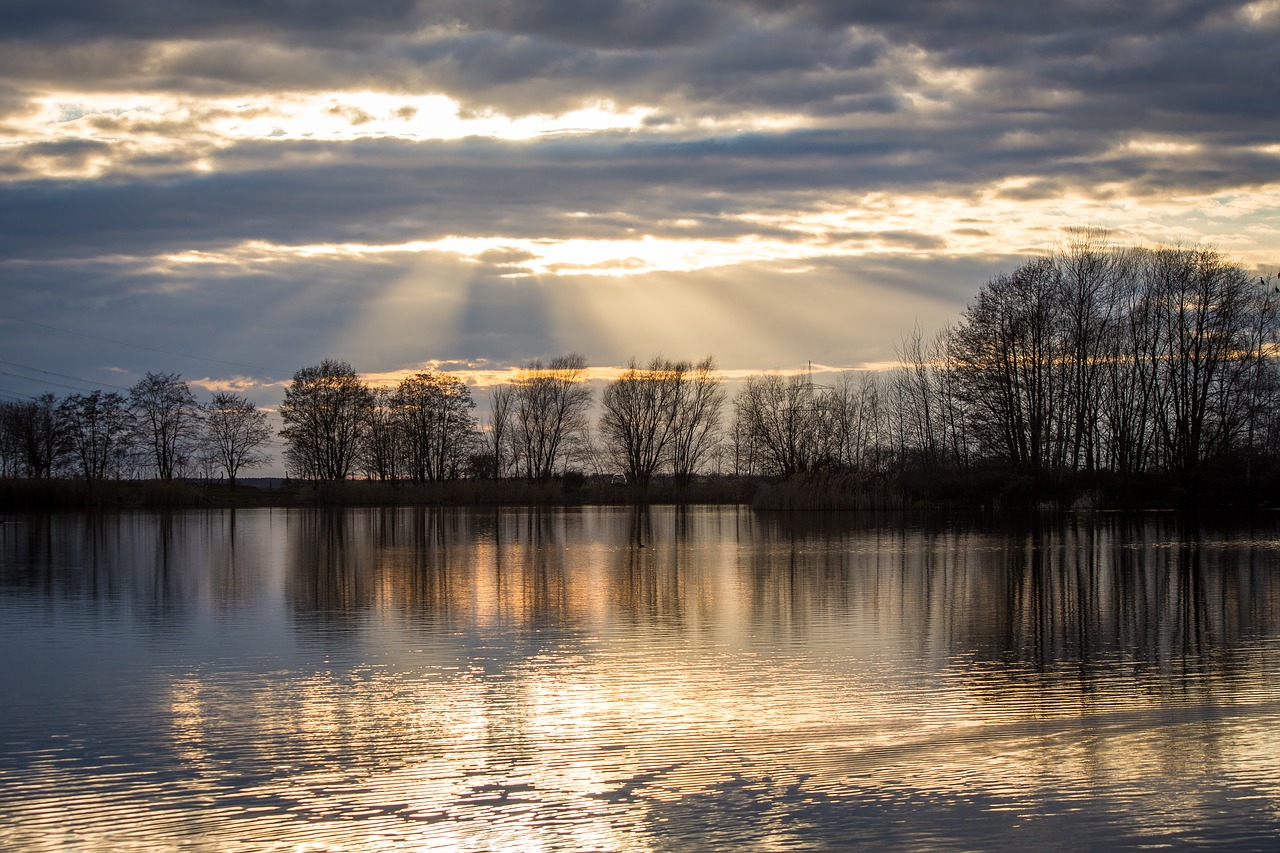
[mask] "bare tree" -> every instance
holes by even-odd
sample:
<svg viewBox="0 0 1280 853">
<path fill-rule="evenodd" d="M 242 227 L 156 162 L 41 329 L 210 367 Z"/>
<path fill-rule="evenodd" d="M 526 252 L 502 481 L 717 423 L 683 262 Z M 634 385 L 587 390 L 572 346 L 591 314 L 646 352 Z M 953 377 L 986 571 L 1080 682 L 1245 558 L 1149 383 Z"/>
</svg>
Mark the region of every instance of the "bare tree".
<svg viewBox="0 0 1280 853">
<path fill-rule="evenodd" d="M 239 470 L 266 465 L 271 459 L 264 451 L 272 437 L 266 413 L 258 409 L 254 403 L 243 397 L 229 392 L 216 392 L 204 411 L 205 446 L 209 450 L 213 464 L 224 471 L 230 485 L 235 487 Z"/>
<path fill-rule="evenodd" d="M 829 429 L 825 402 L 808 376 L 800 375 L 786 377 L 776 374 L 748 377 L 734 402 L 740 433 L 739 440 L 759 468 L 751 472 L 787 477 L 815 470 L 831 458 L 830 444 L 834 436 Z"/>
<path fill-rule="evenodd" d="M 1096 229 L 1076 229 L 1069 243 L 1057 252 L 1054 260 L 1059 272 L 1057 301 L 1063 338 L 1067 408 L 1063 412 L 1064 451 L 1066 467 L 1091 471 L 1099 465 L 1103 442 L 1100 427 L 1102 423 L 1103 388 L 1112 337 L 1111 331 L 1117 320 L 1118 295 L 1131 270 L 1130 253 L 1111 245 L 1107 232 Z"/>
<path fill-rule="evenodd" d="M 452 479 L 460 476 L 477 444 L 478 436 L 477 425 L 472 413 L 474 406 L 470 390 L 460 378 L 453 374 L 431 371 L 409 376 L 401 382 L 392 398 L 401 431 L 408 474 L 417 482 Z"/>
<path fill-rule="evenodd" d="M 913 464 L 933 469 L 966 465 L 969 458 L 969 441 L 966 410 L 958 394 L 956 375 L 949 351 L 953 336 L 951 328 L 945 328 L 928 341 L 918 327 L 897 346 L 899 366 L 887 376 L 888 396 L 891 402 L 892 446 L 900 465 Z"/>
<path fill-rule="evenodd" d="M 982 289 L 946 342 L 952 378 L 982 450 L 1032 474 L 1053 470 L 1089 471 L 1104 466 L 1128 475 L 1161 466 L 1188 479 L 1210 461 L 1255 445 L 1275 386 L 1274 346 L 1280 298 L 1265 279 L 1257 280 L 1213 249 L 1172 248 L 1146 252 L 1115 249 L 1095 232 L 1083 232 L 1056 257 L 1029 261 L 1010 274 L 995 277 Z"/>
<path fill-rule="evenodd" d="M 1156 383 L 1162 367 L 1156 320 L 1158 305 L 1148 281 L 1149 253 L 1134 253 L 1130 258 L 1126 273 L 1112 290 L 1115 320 L 1109 327 L 1103 363 L 1103 379 L 1100 392 L 1102 407 L 1100 424 L 1103 429 L 1103 460 L 1106 467 L 1125 475 L 1143 472 L 1156 462 L 1155 431 Z"/>
<path fill-rule="evenodd" d="M 21 403 L 15 400 L 0 401 L 0 476 L 5 478 L 20 476 L 19 472 L 21 467 L 20 460 L 21 453 L 17 443 L 13 437 L 14 408 Z"/>
<path fill-rule="evenodd" d="M 609 454 L 603 449 L 596 433 L 588 422 L 580 433 L 575 436 L 570 443 L 567 454 L 568 461 L 583 472 L 597 475 L 601 475 L 614 470 L 610 463 Z"/>
<path fill-rule="evenodd" d="M 714 455 L 719 444 L 721 414 L 725 398 L 724 384 L 718 374 L 713 357 L 709 356 L 682 372 L 674 408 L 674 420 L 668 445 L 668 456 L 672 473 L 678 486 L 685 486 L 693 474 Z"/>
<path fill-rule="evenodd" d="M 486 441 L 488 453 L 492 456 L 492 477 L 501 478 L 517 467 L 515 447 L 513 445 L 513 426 L 515 391 L 513 386 L 504 384 L 493 387 L 490 392 L 490 405 L 489 428 Z"/>
<path fill-rule="evenodd" d="M 109 474 L 118 476 L 120 471 L 128 462 L 134 424 L 124 396 L 115 392 L 106 393 L 96 390 L 87 394 L 75 394 L 64 398 L 58 408 L 59 415 L 66 427 L 68 444 L 77 461 L 81 476 L 88 481 L 104 480 Z"/>
<path fill-rule="evenodd" d="M 583 434 L 587 426 L 587 415 L 591 405 L 592 393 L 586 382 L 586 359 L 578 353 L 555 357 L 545 366 L 537 359 L 520 371 L 515 382 L 514 437 L 520 453 L 526 476 L 532 479 L 548 480 L 553 476 L 556 466 L 564 462 L 574 441 Z"/>
<path fill-rule="evenodd" d="M 287 443 L 286 460 L 299 476 L 331 480 L 342 480 L 350 476 L 357 464 L 367 430 L 369 409 L 373 406 L 373 394 L 346 361 L 327 359 L 318 365 L 300 369 L 295 373 L 280 410 L 285 425 L 281 432 Z"/>
<path fill-rule="evenodd" d="M 643 369 L 633 357 L 626 371 L 606 386 L 603 394 L 600 427 L 608 453 L 626 472 L 631 482 L 641 488 L 646 488 L 658 467 L 666 458 L 668 443 L 674 431 L 681 388 L 688 365 L 669 361 L 657 356 Z"/>
<path fill-rule="evenodd" d="M 887 406 L 885 402 L 887 381 L 874 372 L 862 376 L 857 389 L 857 404 L 853 412 L 855 416 L 850 437 L 850 453 L 846 456 L 851 467 L 862 470 L 880 472 L 887 468 L 891 458 Z"/>
<path fill-rule="evenodd" d="M 1158 429 L 1171 468 L 1189 477 L 1205 462 L 1228 451 L 1247 427 L 1257 372 L 1268 369 L 1277 305 L 1269 290 L 1213 249 L 1164 249 L 1153 254 L 1149 278 L 1157 305 L 1160 381 L 1156 383 Z"/>
<path fill-rule="evenodd" d="M 937 364 L 940 354 L 937 346 L 931 347 L 925 344 L 922 331 L 917 324 L 910 336 L 905 336 L 896 349 L 899 367 L 890 374 L 890 391 L 895 404 L 895 420 L 897 428 L 897 449 L 902 460 L 910 459 L 926 466 L 936 466 L 939 460 L 939 445 L 942 439 L 942 407 L 940 402 Z"/>
<path fill-rule="evenodd" d="M 1004 457 L 1016 467 L 1034 474 L 1061 464 L 1064 458 L 1062 422 L 1065 362 L 1055 305 L 1058 271 L 1049 258 L 1025 262 L 1011 274 L 992 278 L 966 310 L 951 342 L 958 390 L 969 407 L 974 429 L 983 448 L 990 454 Z"/>
<path fill-rule="evenodd" d="M 136 421 L 139 444 L 147 448 L 150 461 L 160 479 L 171 480 L 185 465 L 198 444 L 202 411 L 188 385 L 176 374 L 155 373 L 149 372 L 130 389 L 130 404 Z"/>
<path fill-rule="evenodd" d="M 727 439 L 728 447 L 726 453 L 729 458 L 729 467 L 735 476 L 751 475 L 761 473 L 763 467 L 759 448 L 753 436 L 750 425 L 742 409 L 742 399 L 740 394 L 735 400 L 735 415 L 730 423 Z"/>
<path fill-rule="evenodd" d="M 45 394 L 30 401 L 16 401 L 0 403 L 0 446 L 6 458 L 5 470 L 13 474 L 33 478 L 51 478 L 67 451 L 66 430 L 59 415 L 54 394 Z"/>
<path fill-rule="evenodd" d="M 366 413 L 368 418 L 361 457 L 361 461 L 368 477 L 384 481 L 395 480 L 401 475 L 404 453 L 403 430 L 399 414 L 392 400 L 393 392 L 385 388 L 371 389 L 372 403 Z"/>
</svg>

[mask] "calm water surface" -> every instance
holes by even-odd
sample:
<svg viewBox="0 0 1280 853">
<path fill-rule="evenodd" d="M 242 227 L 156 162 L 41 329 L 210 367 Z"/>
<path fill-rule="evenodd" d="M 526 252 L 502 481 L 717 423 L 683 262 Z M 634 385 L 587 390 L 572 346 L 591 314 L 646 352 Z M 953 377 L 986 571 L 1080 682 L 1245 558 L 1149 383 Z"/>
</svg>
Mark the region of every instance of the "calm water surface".
<svg viewBox="0 0 1280 853">
<path fill-rule="evenodd" d="M 0 846 L 15 851 L 745 850 L 1170 848 L 1280 850 L 1280 524 L 1274 515 L 1218 526 L 1173 515 L 1046 518 L 1017 524 L 763 515 L 741 508 L 562 510 L 219 511 L 176 514 L 9 516 L 0 529 Z"/>
</svg>

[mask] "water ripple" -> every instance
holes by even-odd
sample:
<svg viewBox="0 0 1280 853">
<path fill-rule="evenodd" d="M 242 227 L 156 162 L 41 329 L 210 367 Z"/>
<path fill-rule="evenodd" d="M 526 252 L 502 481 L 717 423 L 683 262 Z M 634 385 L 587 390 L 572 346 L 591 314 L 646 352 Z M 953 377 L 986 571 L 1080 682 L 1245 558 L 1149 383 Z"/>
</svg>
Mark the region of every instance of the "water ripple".
<svg viewBox="0 0 1280 853">
<path fill-rule="evenodd" d="M 1168 522 L 1025 530 L 816 527 L 720 508 L 700 510 L 525 512 L 238 513 L 233 538 L 222 513 L 98 520 L 32 519 L 33 538 L 0 554 L 0 645 L 12 651 L 0 666 L 11 696 L 0 711 L 0 849 L 20 851 L 220 851 L 841 849 L 867 846 L 943 850 L 1173 847 L 1265 850 L 1280 836 L 1280 585 L 1272 530 L 1236 539 L 1210 532 L 1188 539 Z"/>
</svg>

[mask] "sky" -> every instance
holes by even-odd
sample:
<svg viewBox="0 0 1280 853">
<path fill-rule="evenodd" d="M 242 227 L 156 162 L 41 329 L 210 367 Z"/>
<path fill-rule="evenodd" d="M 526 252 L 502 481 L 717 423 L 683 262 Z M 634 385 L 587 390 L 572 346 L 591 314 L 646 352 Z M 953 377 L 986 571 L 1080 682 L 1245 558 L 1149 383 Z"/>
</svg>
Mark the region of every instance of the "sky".
<svg viewBox="0 0 1280 853">
<path fill-rule="evenodd" d="M 460 371 L 478 391 L 528 360 L 577 351 L 606 373 L 631 359 L 713 357 L 730 376 L 770 370 L 872 369 L 890 362 L 904 335 L 952 322 L 989 277 L 1065 243 L 1074 227 L 1105 228 L 1124 245 L 1209 244 L 1260 274 L 1280 269 L 1280 0 L 999 2 L 900 0 L 360 0 L 183 0 L 0 0 L 0 399 L 128 388 L 147 371 L 179 373 L 203 400 L 214 390 L 235 390 L 273 409 L 294 370 L 337 357 L 379 383 L 431 366 Z"/>
</svg>

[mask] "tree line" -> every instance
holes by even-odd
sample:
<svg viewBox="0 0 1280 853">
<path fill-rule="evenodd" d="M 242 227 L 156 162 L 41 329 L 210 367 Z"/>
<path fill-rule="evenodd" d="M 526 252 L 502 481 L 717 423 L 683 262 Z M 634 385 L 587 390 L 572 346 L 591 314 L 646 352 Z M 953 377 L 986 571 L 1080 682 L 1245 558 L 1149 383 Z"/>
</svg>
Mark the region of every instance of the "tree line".
<svg viewBox="0 0 1280 853">
<path fill-rule="evenodd" d="M 151 477 L 169 481 L 181 476 L 225 476 L 233 485 L 241 469 L 258 467 L 271 461 L 265 450 L 273 436 L 266 414 L 241 395 L 218 391 L 207 404 L 198 403 L 189 386 L 176 374 L 148 373 L 125 393 L 95 391 L 72 394 L 60 399 L 49 393 L 26 401 L 0 401 L 0 476 L 32 479 L 75 477 L 91 482 Z"/>
<path fill-rule="evenodd" d="M 382 481 L 434 482 L 469 477 L 546 481 L 574 470 L 617 471 L 643 487 L 658 471 L 668 471 L 684 483 L 707 462 L 718 446 L 723 384 L 710 357 L 696 364 L 655 358 L 643 367 L 634 362 L 603 390 L 598 428 L 593 431 L 594 392 L 587 380 L 588 364 L 581 354 L 567 354 L 546 361 L 534 360 L 516 371 L 512 381 L 491 388 L 489 416 L 485 425 L 476 417 L 470 388 L 456 375 L 434 370 L 406 377 L 393 389 L 369 388 L 347 361 L 329 360 L 296 372 L 280 409 L 289 470 L 305 478 L 341 480 L 358 475 Z"/>
<path fill-rule="evenodd" d="M 1214 250 L 1203 248 L 1136 249 L 1110 246 L 1102 233 L 1085 231 L 1052 256 L 1032 259 L 987 281 L 956 322 L 929 338 L 917 329 L 898 346 L 898 369 L 822 387 L 803 376 L 748 378 L 736 401 L 732 440 L 735 470 L 784 476 L 840 469 L 884 476 L 912 474 L 918 483 L 995 471 L 1039 489 L 1067 480 L 1161 476 L 1191 487 L 1208 472 L 1274 470 L 1280 459 L 1280 388 L 1275 367 L 1280 294 L 1273 279 L 1255 277 Z"/>
<path fill-rule="evenodd" d="M 996 472 L 1039 488 L 1074 477 L 1165 475 L 1187 485 L 1215 467 L 1274 472 L 1280 459 L 1276 354 L 1280 294 L 1273 280 L 1256 278 L 1215 250 L 1204 248 L 1137 249 L 1114 246 L 1099 232 L 1083 231 L 1052 256 L 1030 259 L 984 284 L 955 323 L 929 337 L 917 329 L 898 345 L 898 368 L 884 372 L 841 373 L 831 384 L 815 383 L 811 374 L 761 374 L 746 379 L 731 401 L 713 360 L 634 359 L 595 397 L 584 356 L 573 354 L 529 362 L 490 392 L 486 419 L 477 418 L 471 390 L 458 375 L 437 371 L 418 372 L 391 388 L 371 388 L 347 362 L 331 359 L 295 372 L 280 407 L 285 466 L 299 479 L 433 482 L 467 478 L 546 480 L 574 471 L 615 472 L 642 490 L 660 475 L 683 487 L 699 472 L 780 479 L 849 474 L 851 482 L 930 486 Z M 264 413 L 238 394 L 219 393 L 201 406 L 178 375 L 149 373 L 126 394 L 95 392 L 0 404 L 0 474 L 11 477 L 158 478 L 217 472 L 234 482 L 239 470 L 265 464 L 272 435 Z"/>
</svg>

